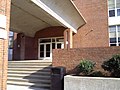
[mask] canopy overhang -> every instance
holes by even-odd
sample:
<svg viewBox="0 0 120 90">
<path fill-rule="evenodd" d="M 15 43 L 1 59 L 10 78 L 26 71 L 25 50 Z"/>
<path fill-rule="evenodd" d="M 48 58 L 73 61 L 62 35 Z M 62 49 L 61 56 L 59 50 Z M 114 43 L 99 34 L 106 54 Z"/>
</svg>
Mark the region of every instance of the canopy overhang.
<svg viewBox="0 0 120 90">
<path fill-rule="evenodd" d="M 45 28 L 52 26 L 63 26 L 69 28 L 75 32 L 76 33 L 79 27 L 80 27 L 86 23 L 84 19 L 71 0 L 63 0 L 65 1 L 59 0 L 26 0 L 12 0 L 11 18 L 11 26 L 10 26 L 12 31 L 18 32 L 22 32 L 27 35 L 30 36 L 34 36 L 34 35 L 37 31 L 42 29 Z"/>
</svg>

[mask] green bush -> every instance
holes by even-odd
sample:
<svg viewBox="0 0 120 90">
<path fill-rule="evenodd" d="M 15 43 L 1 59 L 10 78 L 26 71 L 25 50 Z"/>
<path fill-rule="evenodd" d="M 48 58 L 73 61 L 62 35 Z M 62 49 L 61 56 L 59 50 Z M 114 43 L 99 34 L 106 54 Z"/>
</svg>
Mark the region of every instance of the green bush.
<svg viewBox="0 0 120 90">
<path fill-rule="evenodd" d="M 120 77 L 120 55 L 116 54 L 118 55 L 112 55 L 114 56 L 107 61 L 104 61 L 102 65 L 102 68 L 106 71 L 110 72 L 111 74 L 111 76 L 118 77 Z"/>
<path fill-rule="evenodd" d="M 91 61 L 87 60 L 81 60 L 81 61 L 78 66 L 78 70 L 80 74 L 84 75 L 88 75 L 92 72 L 95 65 L 95 63 Z"/>
</svg>

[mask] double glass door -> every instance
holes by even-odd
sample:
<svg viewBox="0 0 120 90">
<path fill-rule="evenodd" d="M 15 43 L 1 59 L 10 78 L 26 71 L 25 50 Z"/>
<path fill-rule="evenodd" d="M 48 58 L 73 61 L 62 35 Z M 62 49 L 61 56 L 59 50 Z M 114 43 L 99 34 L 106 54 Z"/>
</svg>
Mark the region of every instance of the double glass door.
<svg viewBox="0 0 120 90">
<path fill-rule="evenodd" d="M 49 43 L 43 43 L 45 44 L 40 44 L 40 59 L 47 59 L 51 58 L 51 44 Z"/>
<path fill-rule="evenodd" d="M 64 48 L 63 38 L 47 38 L 45 39 L 40 39 L 39 42 L 40 42 L 39 45 L 39 56 L 38 54 L 39 59 L 52 59 L 52 49 L 59 49 Z"/>
</svg>

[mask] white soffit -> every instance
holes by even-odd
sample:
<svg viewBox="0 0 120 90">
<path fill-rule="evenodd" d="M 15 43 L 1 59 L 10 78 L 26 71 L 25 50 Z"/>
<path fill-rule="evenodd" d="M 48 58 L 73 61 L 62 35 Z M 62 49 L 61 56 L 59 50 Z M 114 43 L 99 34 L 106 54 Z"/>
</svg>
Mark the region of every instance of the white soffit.
<svg viewBox="0 0 120 90">
<path fill-rule="evenodd" d="M 63 0 L 65 1 L 61 0 L 49 0 L 51 1 L 47 0 L 30 0 L 33 2 L 44 10 L 59 21 L 60 22 L 66 26 L 66 27 L 70 28 L 76 33 L 78 28 L 85 24 L 85 21 L 76 8 L 73 3 L 74 2 L 72 2 L 69 0 Z"/>
</svg>

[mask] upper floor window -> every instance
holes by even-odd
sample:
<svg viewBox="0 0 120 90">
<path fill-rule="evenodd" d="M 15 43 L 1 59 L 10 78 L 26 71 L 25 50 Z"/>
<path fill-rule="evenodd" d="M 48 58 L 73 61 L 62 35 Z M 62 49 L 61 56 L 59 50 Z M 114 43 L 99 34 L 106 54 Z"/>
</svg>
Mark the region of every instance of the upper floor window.
<svg viewBox="0 0 120 90">
<path fill-rule="evenodd" d="M 120 0 L 108 0 L 109 13 L 109 17 L 111 17 L 120 16 Z"/>
<path fill-rule="evenodd" d="M 115 25 L 117 26 L 113 25 L 115 26 L 109 26 L 109 34 L 110 42 L 110 46 L 120 46 L 120 25 Z"/>
</svg>

